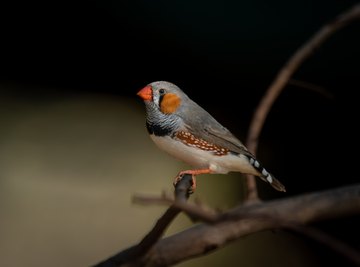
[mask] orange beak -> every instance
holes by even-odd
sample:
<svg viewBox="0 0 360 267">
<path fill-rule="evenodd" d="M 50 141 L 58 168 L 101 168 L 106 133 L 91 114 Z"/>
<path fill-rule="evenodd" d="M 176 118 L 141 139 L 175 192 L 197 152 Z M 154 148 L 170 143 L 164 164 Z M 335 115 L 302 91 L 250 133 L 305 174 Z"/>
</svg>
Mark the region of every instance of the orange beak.
<svg viewBox="0 0 360 267">
<path fill-rule="evenodd" d="M 148 100 L 152 101 L 152 87 L 149 85 L 146 86 L 137 93 L 137 95 L 141 97 L 144 101 L 150 101 Z"/>
</svg>

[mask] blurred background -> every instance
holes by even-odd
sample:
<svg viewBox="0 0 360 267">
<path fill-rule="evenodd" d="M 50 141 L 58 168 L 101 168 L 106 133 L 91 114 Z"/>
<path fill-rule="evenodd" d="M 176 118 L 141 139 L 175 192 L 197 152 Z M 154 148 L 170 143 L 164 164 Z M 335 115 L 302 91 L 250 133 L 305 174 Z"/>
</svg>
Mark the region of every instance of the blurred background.
<svg viewBox="0 0 360 267">
<path fill-rule="evenodd" d="M 5 2 L 0 4 L 1 40 L 0 67 L 0 266 L 90 266 L 139 241 L 150 229 L 166 208 L 161 206 L 142 206 L 132 203 L 132 197 L 137 194 L 159 195 L 163 191 L 172 192 L 172 180 L 179 170 L 188 167 L 158 150 L 146 134 L 144 105 L 136 95 L 137 91 L 152 81 L 167 80 L 177 84 L 193 99 L 242 140 L 245 140 L 252 115 L 263 94 L 288 58 L 323 25 L 357 2 L 336 0 L 322 1 L 269 1 L 261 0 L 249 2 L 223 1 L 184 1 L 97 1 Z M 278 193 L 262 181 L 258 183 L 260 198 L 269 200 L 353 184 L 358 181 L 359 121 L 358 91 L 360 87 L 360 25 L 358 21 L 337 32 L 302 65 L 272 108 L 260 137 L 258 158 L 287 188 L 287 194 Z M 331 262 L 343 266 L 350 264 L 331 250 L 301 236 L 280 231 L 260 233 L 243 238 L 227 247 L 200 259 L 193 259 L 178 266 L 282 266 L 323 266 Z M 191 200 L 198 199 L 214 208 L 227 209 L 240 204 L 244 195 L 243 177 L 238 174 L 224 175 L 205 175 L 198 178 L 198 188 Z M 359 217 L 354 216 L 326 222 L 320 222 L 314 225 L 360 250 Z M 180 215 L 166 232 L 170 235 L 192 225 L 187 217 Z"/>
</svg>

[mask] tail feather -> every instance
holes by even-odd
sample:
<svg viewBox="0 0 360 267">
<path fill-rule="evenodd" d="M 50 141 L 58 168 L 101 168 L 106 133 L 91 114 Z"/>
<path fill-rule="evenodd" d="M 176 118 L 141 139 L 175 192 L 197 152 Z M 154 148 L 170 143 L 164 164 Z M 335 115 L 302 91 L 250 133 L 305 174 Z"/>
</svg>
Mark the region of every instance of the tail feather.
<svg viewBox="0 0 360 267">
<path fill-rule="evenodd" d="M 256 170 L 259 174 L 258 176 L 263 180 L 266 182 L 267 182 L 275 189 L 282 192 L 286 192 L 285 186 L 278 180 L 268 172 L 266 170 L 260 163 L 259 161 L 252 157 L 249 157 L 249 161 L 250 163 Z"/>
<path fill-rule="evenodd" d="M 285 187 L 279 180 L 275 178 L 270 174 L 269 173 L 267 177 L 261 176 L 259 176 L 261 179 L 267 182 L 275 189 L 282 192 L 286 192 L 286 188 Z"/>
</svg>

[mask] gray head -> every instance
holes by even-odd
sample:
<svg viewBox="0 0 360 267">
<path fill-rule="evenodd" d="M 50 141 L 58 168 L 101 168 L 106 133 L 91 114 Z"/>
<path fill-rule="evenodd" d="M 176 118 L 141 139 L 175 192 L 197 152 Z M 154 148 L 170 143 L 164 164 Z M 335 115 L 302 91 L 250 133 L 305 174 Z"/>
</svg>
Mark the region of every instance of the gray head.
<svg viewBox="0 0 360 267">
<path fill-rule="evenodd" d="M 184 100 L 188 100 L 188 97 L 179 87 L 172 83 L 165 81 L 157 81 L 149 84 L 137 93 L 145 102 L 146 105 L 150 105 L 154 108 L 157 108 L 161 113 L 166 114 L 172 114 L 177 112 L 181 107 L 184 102 Z"/>
<path fill-rule="evenodd" d="M 146 107 L 147 119 L 147 124 L 149 132 L 153 132 L 149 128 L 157 129 L 161 128 L 159 132 L 165 133 L 166 132 L 170 132 L 183 126 L 183 123 L 180 114 L 184 114 L 184 110 L 186 110 L 189 103 L 192 102 L 184 92 L 179 87 L 172 83 L 165 81 L 157 81 L 149 84 L 139 91 L 138 94 L 144 101 Z"/>
</svg>

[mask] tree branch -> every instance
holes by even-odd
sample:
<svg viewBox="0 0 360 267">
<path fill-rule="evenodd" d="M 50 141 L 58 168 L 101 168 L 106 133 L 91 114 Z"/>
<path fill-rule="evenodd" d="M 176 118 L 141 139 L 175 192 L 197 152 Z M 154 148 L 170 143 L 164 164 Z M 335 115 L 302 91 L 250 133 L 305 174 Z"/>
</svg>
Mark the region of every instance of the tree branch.
<svg viewBox="0 0 360 267">
<path fill-rule="evenodd" d="M 318 231 L 309 229 L 304 226 L 313 222 L 357 214 L 360 214 L 360 184 L 351 186 L 293 197 L 270 201 L 254 203 L 237 207 L 219 216 L 216 221 L 210 224 L 201 224 L 169 237 L 160 240 L 149 249 L 146 254 L 138 254 L 136 258 L 131 258 L 131 261 L 108 260 L 103 263 L 95 266 L 119 267 L 117 266 L 142 266 L 146 267 L 159 266 L 169 266 L 194 257 L 206 254 L 208 252 L 224 246 L 232 241 L 249 234 L 271 229 L 287 228 L 304 234 L 321 242 L 326 243 L 329 247 L 342 254 L 355 263 L 360 265 L 360 254 L 349 246 L 325 235 Z M 129 249 L 117 254 L 115 258 L 122 258 L 123 254 L 127 254 Z M 196 216 L 201 216 L 201 213 Z"/>
<path fill-rule="evenodd" d="M 278 200 L 251 204 L 239 207 L 225 214 L 223 220 L 211 225 L 203 224 L 194 227 L 164 239 L 157 243 L 146 257 L 146 262 L 142 262 L 143 266 L 168 266 L 196 256 L 203 255 L 245 235 L 270 229 L 275 229 L 285 227 L 281 224 L 285 221 L 294 224 L 302 225 L 321 220 L 335 218 L 347 215 L 355 214 L 359 214 L 360 210 L 360 185 L 351 186 L 338 189 Z M 278 220 L 268 219 L 274 217 L 275 215 Z"/>
<path fill-rule="evenodd" d="M 251 121 L 246 144 L 247 147 L 255 156 L 258 144 L 258 139 L 267 116 L 273 104 L 285 87 L 291 77 L 303 62 L 334 33 L 356 19 L 360 19 L 360 4 L 353 5 L 353 7 L 341 14 L 334 20 L 324 26 L 307 41 L 304 45 L 299 48 L 278 73 L 276 78 L 270 86 L 258 105 Z M 255 178 L 251 175 L 247 175 L 248 200 L 257 200 L 258 196 Z"/>
<path fill-rule="evenodd" d="M 131 262 L 141 257 L 147 253 L 151 248 L 161 237 L 167 228 L 170 224 L 181 211 L 176 205 L 171 205 L 157 222 L 151 231 L 142 239 L 140 243 L 121 252 L 93 266 L 96 267 L 103 267 L 118 266 L 122 266 Z M 175 193 L 175 197 L 176 203 L 182 203 L 186 202 L 190 195 L 190 189 L 192 185 L 192 176 L 187 174 L 182 177 L 182 178 L 176 185 L 174 195 Z"/>
</svg>

